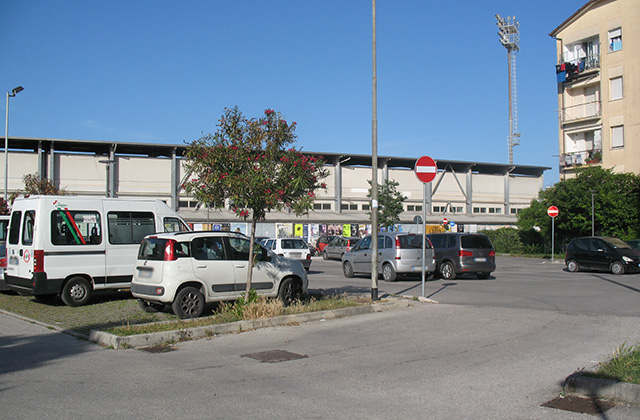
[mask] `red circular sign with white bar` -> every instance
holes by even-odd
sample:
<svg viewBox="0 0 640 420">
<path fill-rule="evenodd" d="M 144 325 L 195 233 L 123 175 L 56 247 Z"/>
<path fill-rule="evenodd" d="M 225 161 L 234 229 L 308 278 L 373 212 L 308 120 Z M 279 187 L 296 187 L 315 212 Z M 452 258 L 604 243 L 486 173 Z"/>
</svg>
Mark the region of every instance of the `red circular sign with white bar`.
<svg viewBox="0 0 640 420">
<path fill-rule="evenodd" d="M 550 217 L 555 218 L 559 213 L 559 211 L 557 207 L 555 206 L 550 206 L 547 212 Z"/>
</svg>

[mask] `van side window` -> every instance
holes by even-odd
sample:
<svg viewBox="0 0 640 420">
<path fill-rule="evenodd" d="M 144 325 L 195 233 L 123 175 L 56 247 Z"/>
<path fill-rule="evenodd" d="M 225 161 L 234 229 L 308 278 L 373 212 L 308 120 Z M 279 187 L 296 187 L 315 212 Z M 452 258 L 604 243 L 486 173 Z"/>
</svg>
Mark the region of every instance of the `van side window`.
<svg viewBox="0 0 640 420">
<path fill-rule="evenodd" d="M 146 235 L 156 233 L 154 218 L 153 212 L 110 212 L 107 214 L 109 241 L 112 244 L 139 244 Z"/>
<path fill-rule="evenodd" d="M 176 232 L 189 231 L 190 229 L 185 225 L 183 221 L 178 218 L 174 217 L 165 217 L 163 222 L 164 228 L 164 232 Z"/>
<path fill-rule="evenodd" d="M 25 212 L 24 219 L 22 237 L 22 245 L 32 245 L 33 243 L 34 228 L 35 222 L 35 210 L 30 210 Z"/>
<path fill-rule="evenodd" d="M 9 232 L 9 244 L 17 245 L 19 242 L 20 224 L 22 216 L 22 211 L 14 211 L 12 214 L 10 223 Z"/>
<path fill-rule="evenodd" d="M 93 245 L 102 243 L 102 232 L 99 212 L 93 211 L 73 211 L 60 209 L 54 210 L 51 214 L 51 243 L 54 245 Z"/>
</svg>

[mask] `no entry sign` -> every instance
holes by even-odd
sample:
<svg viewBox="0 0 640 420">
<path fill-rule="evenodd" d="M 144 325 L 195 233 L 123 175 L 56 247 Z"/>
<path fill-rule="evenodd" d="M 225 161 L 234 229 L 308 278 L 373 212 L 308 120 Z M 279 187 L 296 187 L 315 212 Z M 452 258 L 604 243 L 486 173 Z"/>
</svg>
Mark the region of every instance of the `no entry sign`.
<svg viewBox="0 0 640 420">
<path fill-rule="evenodd" d="M 421 182 L 426 183 L 430 183 L 435 177 L 437 173 L 437 166 L 435 162 L 431 157 L 427 156 L 422 156 L 416 161 L 415 168 L 415 172 L 417 177 Z"/>
<path fill-rule="evenodd" d="M 550 206 L 547 211 L 548 215 L 553 218 L 555 218 L 559 213 L 559 211 L 557 207 L 555 206 Z"/>
</svg>

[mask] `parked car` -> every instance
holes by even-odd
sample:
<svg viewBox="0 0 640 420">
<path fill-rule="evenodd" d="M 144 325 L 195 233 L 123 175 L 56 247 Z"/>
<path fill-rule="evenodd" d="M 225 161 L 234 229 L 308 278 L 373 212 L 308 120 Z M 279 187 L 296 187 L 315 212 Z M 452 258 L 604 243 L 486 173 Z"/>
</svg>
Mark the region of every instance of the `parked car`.
<svg viewBox="0 0 640 420">
<path fill-rule="evenodd" d="M 474 274 L 480 279 L 487 279 L 496 268 L 495 259 L 495 250 L 490 240 L 486 235 L 477 233 L 439 233 L 427 235 L 431 242 L 435 251 L 436 265 L 436 270 L 444 280 L 453 280 L 457 275 L 468 274 Z"/>
<path fill-rule="evenodd" d="M 301 263 L 308 272 L 311 264 L 311 254 L 307 243 L 302 238 L 271 238 L 264 241 L 264 247 L 271 250 L 275 253 L 280 256 L 297 260 Z"/>
<path fill-rule="evenodd" d="M 336 237 L 325 246 L 322 252 L 322 256 L 324 260 L 334 259 L 341 260 L 343 255 L 351 250 L 351 248 L 362 238 L 354 237 Z"/>
<path fill-rule="evenodd" d="M 194 318 L 202 315 L 205 303 L 238 299 L 245 291 L 248 269 L 250 240 L 243 235 L 229 232 L 194 232 L 167 233 L 145 236 L 139 248 L 131 289 L 133 296 L 137 298 L 142 309 L 148 312 L 163 310 L 167 305 L 171 305 L 174 313 L 181 318 Z M 287 304 L 299 298 L 308 289 L 308 278 L 303 266 L 297 261 L 280 257 L 259 245 L 254 245 L 256 260 L 252 275 L 252 286 L 261 296 L 278 297 Z"/>
<path fill-rule="evenodd" d="M 382 274 L 383 280 L 391 282 L 396 280 L 399 274 L 416 274 L 422 272 L 422 241 L 425 235 L 394 232 L 380 232 L 378 236 L 378 273 Z M 367 235 L 342 257 L 343 272 L 346 277 L 352 277 L 357 273 L 371 273 L 371 259 L 372 237 Z M 425 244 L 425 270 L 431 278 L 435 268 L 434 253 L 430 242 L 427 240 Z"/>
<path fill-rule="evenodd" d="M 324 249 L 325 246 L 335 238 L 336 238 L 336 236 L 330 235 L 323 235 L 318 238 L 316 242 L 315 246 L 318 251 L 318 253 L 322 253 Z"/>
<path fill-rule="evenodd" d="M 640 249 L 640 239 L 636 239 L 628 241 L 627 240 L 627 244 L 631 246 L 631 247 L 636 249 Z"/>
<path fill-rule="evenodd" d="M 565 262 L 568 270 L 574 272 L 582 270 L 609 271 L 614 274 L 632 273 L 636 273 L 640 271 L 640 250 L 634 248 L 620 239 L 612 237 L 582 237 L 574 239 L 570 242 L 566 252 Z"/>
</svg>

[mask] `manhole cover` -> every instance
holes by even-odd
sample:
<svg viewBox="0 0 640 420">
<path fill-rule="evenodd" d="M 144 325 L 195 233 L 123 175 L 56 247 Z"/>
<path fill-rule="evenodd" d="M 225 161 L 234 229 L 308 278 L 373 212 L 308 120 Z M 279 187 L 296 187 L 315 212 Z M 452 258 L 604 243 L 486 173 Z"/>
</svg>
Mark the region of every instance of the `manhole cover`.
<svg viewBox="0 0 640 420">
<path fill-rule="evenodd" d="M 573 396 L 567 396 L 565 397 L 559 397 L 541 405 L 544 407 L 554 408 L 574 412 L 588 414 L 600 414 L 604 413 L 616 405 L 614 403 L 606 400 L 602 400 L 585 397 Z"/>
<path fill-rule="evenodd" d="M 264 363 L 274 363 L 306 358 L 309 356 L 303 355 L 290 352 L 282 350 L 270 350 L 270 351 L 241 355 L 241 357 L 246 357 L 258 360 Z"/>
</svg>

